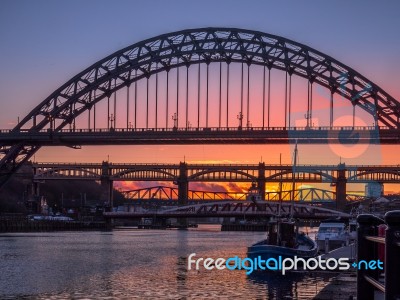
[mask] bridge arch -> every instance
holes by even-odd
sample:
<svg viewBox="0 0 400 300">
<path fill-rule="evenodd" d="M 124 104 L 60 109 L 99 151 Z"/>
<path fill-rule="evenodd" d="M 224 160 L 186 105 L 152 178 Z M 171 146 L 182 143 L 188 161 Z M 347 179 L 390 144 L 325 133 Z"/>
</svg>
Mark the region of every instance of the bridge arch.
<svg viewBox="0 0 400 300">
<path fill-rule="evenodd" d="M 64 173 L 80 173 L 80 175 L 79 179 L 81 179 L 83 174 L 92 179 L 93 178 L 100 178 L 101 174 L 99 174 L 93 171 L 87 169 L 77 168 L 54 168 L 50 169 L 47 169 L 36 174 L 34 176 L 35 179 L 41 179 L 41 178 L 50 176 L 51 177 L 54 175 L 58 175 L 59 179 L 63 179 Z"/>
<path fill-rule="evenodd" d="M 333 93 L 338 93 L 377 118 L 381 122 L 387 126 L 399 127 L 400 104 L 381 88 L 351 68 L 329 56 L 307 46 L 282 37 L 250 30 L 227 28 L 201 28 L 181 31 L 165 34 L 139 42 L 118 51 L 97 62 L 75 76 L 55 91 L 27 115 L 13 130 L 19 130 L 33 118 L 42 118 L 34 123 L 29 130 L 39 130 L 50 124 L 54 125 L 54 130 L 60 130 L 85 111 L 92 108 L 95 103 L 110 96 L 116 91 L 138 80 L 149 77 L 157 73 L 192 64 L 218 62 L 235 62 L 260 65 L 285 71 L 291 74 L 295 74 L 330 89 Z"/>
<path fill-rule="evenodd" d="M 357 172 L 347 178 L 348 183 L 349 182 L 377 182 L 384 181 L 386 182 L 392 180 L 394 184 L 400 181 L 400 171 L 396 170 L 372 170 L 370 171 L 365 171 Z M 387 177 L 390 176 L 390 178 Z"/>
<path fill-rule="evenodd" d="M 33 133 L 47 128 L 54 133 L 73 123 L 75 119 L 85 111 L 89 111 L 99 102 L 110 97 L 119 90 L 139 80 L 171 69 L 203 63 L 208 65 L 213 62 L 240 63 L 250 65 L 261 65 L 269 69 L 276 69 L 305 78 L 311 84 L 316 83 L 329 89 L 332 95 L 339 94 L 350 101 L 354 107 L 359 107 L 374 117 L 376 125 L 380 124 L 395 129 L 399 129 L 400 111 L 400 103 L 377 85 L 353 69 L 329 56 L 307 46 L 282 37 L 256 31 L 233 28 L 201 28 L 186 30 L 165 34 L 139 42 L 118 51 L 95 63 L 69 80 L 33 109 L 12 131 L 17 132 L 24 130 Z M 12 172 L 31 157 L 39 149 L 41 145 L 20 142 L 15 144 L 2 144 L 0 148 L 0 169 Z"/>
<path fill-rule="evenodd" d="M 257 181 L 257 177 L 253 175 L 247 173 L 243 171 L 237 170 L 223 170 L 217 169 L 219 170 L 213 169 L 207 169 L 188 176 L 188 180 L 190 181 L 194 181 L 199 178 L 209 174 L 215 174 L 219 173 L 230 174 L 235 174 L 249 179 L 253 181 Z M 230 177 L 231 180 L 237 179 L 239 180 L 243 178 L 232 178 Z M 225 180 L 220 178 L 220 182 Z"/>
<path fill-rule="evenodd" d="M 295 171 L 291 170 L 284 170 L 284 171 L 276 173 L 272 175 L 265 178 L 267 182 L 268 181 L 283 179 L 281 178 L 285 175 L 291 174 L 292 177 L 295 174 L 303 173 L 304 174 L 311 174 L 319 176 L 322 178 L 326 178 L 327 180 L 327 182 L 335 182 L 336 180 L 336 178 L 335 177 L 330 175 L 323 172 L 315 172 L 304 170 Z"/>
<path fill-rule="evenodd" d="M 163 180 L 167 179 L 172 181 L 177 180 L 177 176 L 175 174 L 159 169 L 147 169 L 133 170 L 129 169 L 113 174 L 111 177 L 112 180 L 116 180 L 128 178 L 137 179 L 134 175 L 139 173 L 151 173 L 152 175 L 153 176 L 147 176 L 153 179 L 151 181 Z M 143 176 L 139 176 L 140 179 L 143 180 Z M 157 174 L 159 174 L 159 177 L 157 177 Z M 129 175 L 133 175 L 133 177 L 131 176 Z"/>
</svg>

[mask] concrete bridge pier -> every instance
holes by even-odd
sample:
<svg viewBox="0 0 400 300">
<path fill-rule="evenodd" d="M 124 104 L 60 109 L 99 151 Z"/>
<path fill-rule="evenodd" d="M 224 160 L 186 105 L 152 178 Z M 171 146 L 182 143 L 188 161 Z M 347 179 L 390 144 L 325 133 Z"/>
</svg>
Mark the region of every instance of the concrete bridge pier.
<svg viewBox="0 0 400 300">
<path fill-rule="evenodd" d="M 188 204 L 188 191 L 189 187 L 188 174 L 188 167 L 186 163 L 184 162 L 180 162 L 179 169 L 179 176 L 177 181 L 178 189 L 178 204 L 179 206 L 183 206 Z M 188 223 L 188 222 L 187 218 L 180 218 L 178 222 L 181 227 L 187 227 Z"/>
<path fill-rule="evenodd" d="M 259 165 L 258 170 L 257 187 L 259 191 L 259 195 L 260 194 L 263 201 L 265 200 L 266 185 L 265 172 L 265 163 L 263 162 L 261 163 L 260 161 Z"/>
<path fill-rule="evenodd" d="M 188 191 L 189 187 L 188 174 L 188 168 L 186 163 L 184 163 L 180 162 L 179 169 L 179 176 L 177 181 L 178 189 L 178 203 L 180 206 L 187 205 L 188 203 Z"/>
<path fill-rule="evenodd" d="M 345 210 L 346 200 L 346 191 L 347 193 L 346 186 L 347 182 L 345 164 L 339 164 L 338 167 L 337 175 L 336 190 L 336 208 L 341 211 Z"/>
<path fill-rule="evenodd" d="M 110 179 L 111 173 L 109 166 L 109 162 L 107 161 L 103 161 L 102 165 L 101 178 L 101 186 L 102 190 L 101 197 L 101 201 L 106 204 L 109 208 L 111 212 L 112 211 L 113 205 L 113 181 Z"/>
</svg>

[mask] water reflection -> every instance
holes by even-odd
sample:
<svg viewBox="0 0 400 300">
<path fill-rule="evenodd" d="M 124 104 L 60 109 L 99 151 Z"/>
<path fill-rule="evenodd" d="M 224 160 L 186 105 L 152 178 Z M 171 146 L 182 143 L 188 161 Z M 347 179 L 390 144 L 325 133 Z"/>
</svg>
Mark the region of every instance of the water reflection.
<svg viewBox="0 0 400 300">
<path fill-rule="evenodd" d="M 186 295 L 188 291 L 187 290 L 187 284 L 186 286 L 187 278 L 187 259 L 188 251 L 187 236 L 188 232 L 186 231 L 179 230 L 176 236 L 177 238 L 177 243 L 179 246 L 177 249 L 176 271 L 177 287 L 177 291 L 179 295 Z"/>
<path fill-rule="evenodd" d="M 40 233 L 0 235 L 0 299 L 130 299 L 134 298 L 147 299 L 158 298 L 162 299 L 229 298 L 283 299 L 283 297 L 291 297 L 295 299 L 310 299 L 326 284 L 329 278 L 313 274 L 288 274 L 283 277 L 273 273 L 254 273 L 248 277 L 244 271 L 214 270 L 187 271 L 187 258 L 192 253 L 196 253 L 197 257 L 227 258 L 233 256 L 245 257 L 247 247 L 263 237 L 264 233 L 238 232 L 183 231 L 176 230 L 158 231 L 133 230 L 108 233 L 96 232 L 80 232 Z"/>
<path fill-rule="evenodd" d="M 249 284 L 259 288 L 261 286 L 265 287 L 267 299 L 310 299 L 316 295 L 320 290 L 326 286 L 335 274 L 334 273 L 294 272 L 290 272 L 284 275 L 282 275 L 276 272 L 254 272 L 248 276 Z"/>
</svg>

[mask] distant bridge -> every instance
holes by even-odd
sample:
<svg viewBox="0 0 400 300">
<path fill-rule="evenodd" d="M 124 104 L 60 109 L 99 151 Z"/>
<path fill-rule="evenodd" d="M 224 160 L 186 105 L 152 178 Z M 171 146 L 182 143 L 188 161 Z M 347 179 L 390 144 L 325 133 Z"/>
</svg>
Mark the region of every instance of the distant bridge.
<svg viewBox="0 0 400 300">
<path fill-rule="evenodd" d="M 193 217 L 197 218 L 202 217 L 265 217 L 288 216 L 292 215 L 294 218 L 303 219 L 325 219 L 335 217 L 350 218 L 349 214 L 308 204 L 294 204 L 293 206 L 287 202 L 273 202 L 255 203 L 247 201 L 243 201 L 234 203 L 230 201 L 221 201 L 211 203 L 191 205 L 175 208 L 157 211 L 142 211 L 120 212 L 108 212 L 104 213 L 104 217 L 113 219 L 120 218 L 186 218 Z"/>
<path fill-rule="evenodd" d="M 191 164 L 187 163 L 171 164 L 114 164 L 106 161 L 100 164 L 72 163 L 32 163 L 34 184 L 48 180 L 92 180 L 101 182 L 106 192 L 105 201 L 112 202 L 113 181 L 138 181 L 171 182 L 177 185 L 177 190 L 170 190 L 169 193 L 177 193 L 178 202 L 183 205 L 192 197 L 199 197 L 195 194 L 189 194 L 189 182 L 244 182 L 255 183 L 260 193 L 264 199 L 275 200 L 276 195 L 266 192 L 266 182 L 285 182 L 292 183 L 293 179 L 297 183 L 327 183 L 335 187 L 335 191 L 330 193 L 330 198 L 337 200 L 337 207 L 343 207 L 349 198 L 355 199 L 356 195 L 348 196 L 346 187 L 348 183 L 367 183 L 374 182 L 379 184 L 400 182 L 400 166 L 396 165 L 390 166 L 377 165 L 363 166 L 355 166 L 342 164 L 336 165 L 298 165 L 294 168 L 290 165 L 270 165 L 262 163 L 252 165 L 234 164 L 229 165 L 225 164 Z M 315 190 L 309 190 L 317 198 L 324 192 Z M 299 190 L 296 195 L 297 199 L 304 197 L 304 190 Z M 141 193 L 152 192 L 148 190 Z M 206 197 L 206 192 L 201 195 Z M 327 193 L 322 197 L 328 197 Z"/>
<path fill-rule="evenodd" d="M 169 164 L 111 163 L 112 162 L 94 163 L 34 163 L 30 164 L 34 171 L 34 180 L 60 180 L 64 179 L 87 180 L 100 180 L 105 177 L 112 181 L 165 181 L 176 182 L 184 171 L 189 182 L 256 182 L 261 178 L 271 182 L 292 182 L 294 174 L 296 183 L 329 183 L 336 184 L 342 175 L 348 183 L 367 183 L 371 182 L 390 183 L 400 183 L 400 165 L 347 165 L 343 164 L 335 165 L 297 165 L 294 170 L 293 165 L 282 165 L 261 163 L 257 164 L 193 164 L 189 163 Z"/>
<path fill-rule="evenodd" d="M 315 188 L 300 188 L 302 189 L 290 190 L 284 190 L 280 193 L 276 191 L 267 191 L 265 194 L 265 201 L 280 201 L 280 199 L 287 201 L 294 197 L 294 201 L 304 202 L 319 203 L 334 202 L 336 199 L 336 193 L 332 191 Z M 148 200 L 177 201 L 179 197 L 177 188 L 165 186 L 156 186 L 126 191 L 121 191 L 127 199 L 136 200 L 144 201 Z M 188 202 L 199 201 L 246 201 L 248 193 L 242 192 L 235 192 L 221 191 L 217 192 L 213 191 L 204 191 L 188 190 Z M 365 197 L 355 194 L 347 194 L 345 199 L 349 202 L 362 201 Z"/>
</svg>

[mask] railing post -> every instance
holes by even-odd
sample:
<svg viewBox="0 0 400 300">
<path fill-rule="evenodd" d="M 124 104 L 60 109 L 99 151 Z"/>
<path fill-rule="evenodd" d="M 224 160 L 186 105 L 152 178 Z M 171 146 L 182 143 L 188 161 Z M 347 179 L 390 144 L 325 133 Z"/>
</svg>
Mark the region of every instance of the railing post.
<svg viewBox="0 0 400 300">
<path fill-rule="evenodd" d="M 385 224 L 383 220 L 373 215 L 367 214 L 362 215 L 358 216 L 357 220 L 358 224 L 357 235 L 357 261 L 359 262 L 363 260 L 367 262 L 377 259 L 378 253 L 377 248 L 377 244 L 369 241 L 365 239 L 365 236 L 373 236 L 377 234 L 377 226 L 381 224 Z M 362 268 L 357 270 L 357 299 L 374 299 L 374 294 L 375 288 L 366 280 L 364 276 L 367 275 L 376 279 L 379 274 L 376 272 L 380 270 L 371 270 Z"/>
<path fill-rule="evenodd" d="M 385 220 L 388 226 L 386 230 L 385 253 L 385 300 L 391 300 L 400 299 L 400 233 L 400 209 L 395 211 L 390 211 L 385 214 Z"/>
</svg>

